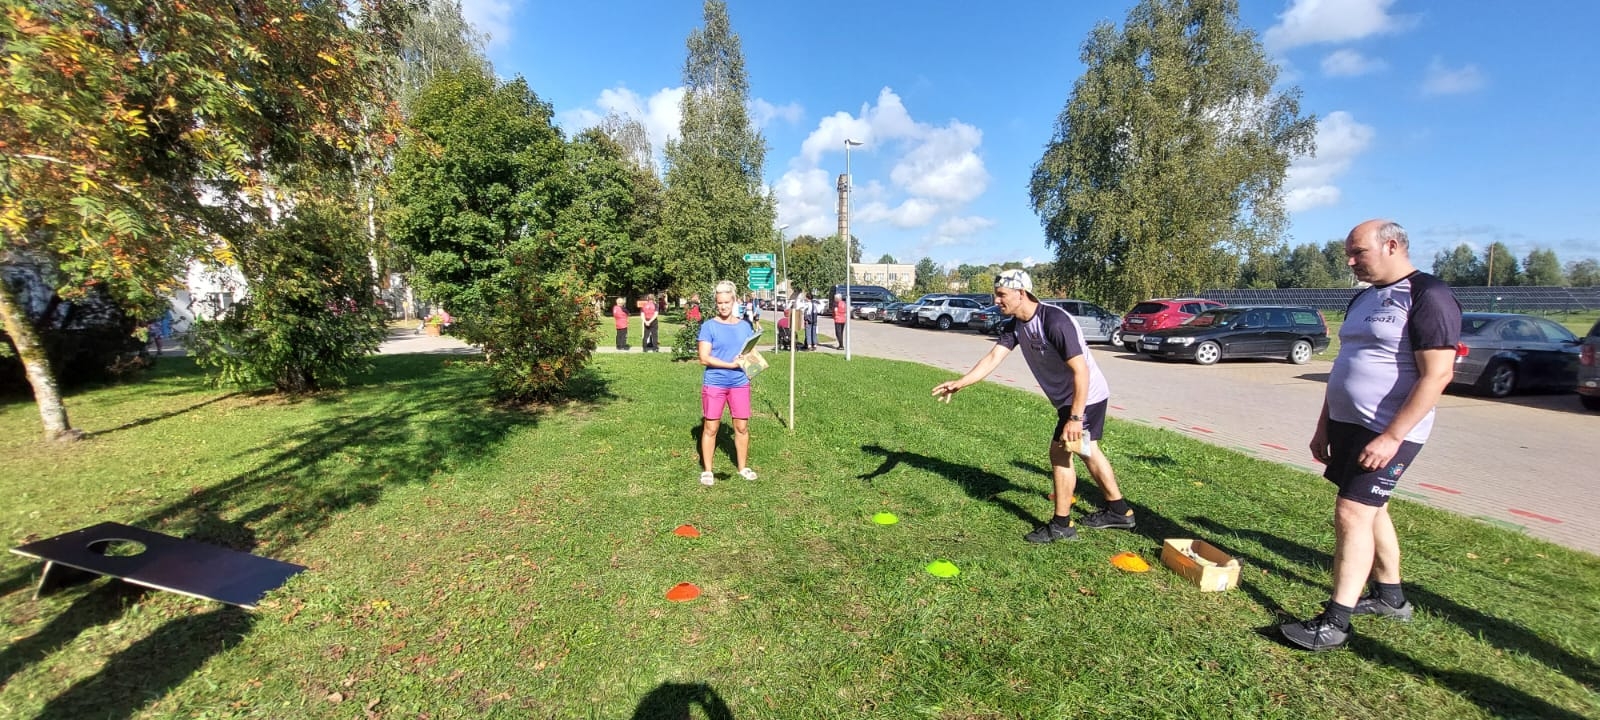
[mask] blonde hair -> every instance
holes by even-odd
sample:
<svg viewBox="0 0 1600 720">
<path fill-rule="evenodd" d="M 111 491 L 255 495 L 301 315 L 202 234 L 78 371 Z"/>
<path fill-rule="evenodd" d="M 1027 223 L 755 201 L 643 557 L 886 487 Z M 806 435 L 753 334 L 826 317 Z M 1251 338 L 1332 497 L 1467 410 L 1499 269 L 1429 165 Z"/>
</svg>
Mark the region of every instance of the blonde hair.
<svg viewBox="0 0 1600 720">
<path fill-rule="evenodd" d="M 731 280 L 722 280 L 717 282 L 714 288 L 714 294 L 728 293 L 737 295 L 737 287 Z"/>
</svg>

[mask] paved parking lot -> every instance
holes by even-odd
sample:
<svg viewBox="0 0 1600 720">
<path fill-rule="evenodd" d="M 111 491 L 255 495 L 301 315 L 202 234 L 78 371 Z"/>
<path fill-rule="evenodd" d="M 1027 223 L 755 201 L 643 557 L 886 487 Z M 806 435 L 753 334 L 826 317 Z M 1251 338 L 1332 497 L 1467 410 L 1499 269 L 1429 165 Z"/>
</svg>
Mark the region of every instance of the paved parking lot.
<svg viewBox="0 0 1600 720">
<path fill-rule="evenodd" d="M 1506 401 L 1479 398 L 1452 391 L 1441 400 L 1432 438 L 1397 490 L 1397 495 L 1589 552 L 1600 553 L 1600 465 L 1594 458 L 1600 446 L 1600 414 L 1583 410 L 1572 393 L 1512 397 Z M 1275 461 L 1321 471 L 1307 449 L 1332 359 L 1325 355 L 1303 366 L 1271 361 L 1224 362 L 1211 367 L 1151 360 L 1097 344 L 1093 351 L 1112 388 L 1111 416 L 1163 427 Z M 992 345 L 993 339 L 960 330 L 945 332 L 869 322 L 853 322 L 853 354 L 914 361 L 962 373 Z M 1025 363 L 1015 352 L 991 377 L 992 381 L 1039 392 Z"/>
</svg>

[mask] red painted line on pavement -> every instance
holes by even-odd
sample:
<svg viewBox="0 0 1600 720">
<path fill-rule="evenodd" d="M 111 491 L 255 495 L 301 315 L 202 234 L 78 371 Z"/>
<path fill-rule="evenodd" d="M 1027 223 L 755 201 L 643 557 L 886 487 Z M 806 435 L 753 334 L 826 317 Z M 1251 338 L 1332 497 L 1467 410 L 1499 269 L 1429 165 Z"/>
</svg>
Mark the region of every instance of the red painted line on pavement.
<svg viewBox="0 0 1600 720">
<path fill-rule="evenodd" d="M 1418 483 L 1418 486 L 1424 488 L 1450 494 L 1461 494 L 1461 491 L 1441 486 L 1428 483 Z"/>
<path fill-rule="evenodd" d="M 1287 447 L 1272 443 L 1259 443 L 1265 447 L 1282 451 L 1289 451 L 1289 448 Z"/>
<path fill-rule="evenodd" d="M 1177 419 L 1171 417 L 1165 416 L 1158 416 L 1158 419 L 1165 420 L 1171 422 L 1178 422 Z"/>
<path fill-rule="evenodd" d="M 1125 410 L 1125 408 L 1121 406 L 1115 405 L 1110 405 L 1111 408 L 1117 410 Z"/>
<path fill-rule="evenodd" d="M 1210 434 L 1216 432 L 1210 429 L 1198 426 L 1191 426 L 1191 430 L 1192 429 L 1196 431 Z"/>
<path fill-rule="evenodd" d="M 1514 515 L 1542 521 L 1555 524 L 1563 524 L 1562 520 L 1515 508 L 1510 508 L 1509 512 Z"/>
</svg>

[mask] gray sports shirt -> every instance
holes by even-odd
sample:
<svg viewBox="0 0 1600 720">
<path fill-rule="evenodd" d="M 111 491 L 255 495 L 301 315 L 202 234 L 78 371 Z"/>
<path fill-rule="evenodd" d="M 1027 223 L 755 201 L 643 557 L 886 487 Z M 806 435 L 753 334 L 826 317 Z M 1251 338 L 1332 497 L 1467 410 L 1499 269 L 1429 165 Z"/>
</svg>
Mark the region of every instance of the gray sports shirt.
<svg viewBox="0 0 1600 720">
<path fill-rule="evenodd" d="M 1058 409 L 1070 408 L 1074 395 L 1074 373 L 1066 363 L 1068 359 L 1081 355 L 1086 359 L 1089 373 L 1089 384 L 1085 407 L 1109 399 L 1109 386 L 1083 341 L 1081 330 L 1070 314 L 1058 307 L 1041 303 L 1033 317 L 1025 323 L 1013 317 L 1001 324 L 998 344 L 1012 351 L 1019 348 L 1044 393 Z"/>
<path fill-rule="evenodd" d="M 1419 271 L 1389 285 L 1364 288 L 1351 301 L 1339 333 L 1341 347 L 1331 372 L 1326 395 L 1330 420 L 1361 425 L 1379 434 L 1387 428 L 1420 377 L 1414 354 L 1418 350 L 1456 347 L 1460 334 L 1462 308 L 1448 285 L 1436 277 Z M 1427 416 L 1410 430 L 1405 440 L 1420 443 L 1427 441 L 1435 417 L 1431 407 Z"/>
</svg>

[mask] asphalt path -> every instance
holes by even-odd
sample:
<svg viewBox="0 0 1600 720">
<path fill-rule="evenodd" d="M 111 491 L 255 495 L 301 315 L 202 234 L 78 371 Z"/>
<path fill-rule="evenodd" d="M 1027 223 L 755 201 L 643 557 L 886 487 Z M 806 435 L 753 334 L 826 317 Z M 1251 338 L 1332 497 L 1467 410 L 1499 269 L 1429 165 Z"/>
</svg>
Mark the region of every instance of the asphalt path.
<svg viewBox="0 0 1600 720">
<path fill-rule="evenodd" d="M 1583 410 L 1574 393 L 1517 396 L 1506 400 L 1479 399 L 1453 389 L 1441 399 L 1432 436 L 1397 488 L 1396 495 L 1591 553 L 1600 553 L 1600 465 L 1595 456 L 1600 435 L 1600 414 Z M 1274 461 L 1321 472 L 1308 447 L 1331 367 L 1331 357 L 1323 355 L 1305 365 L 1266 360 L 1225 361 L 1210 367 L 1150 359 L 1098 344 L 1092 350 L 1111 387 L 1110 416 L 1151 424 Z M 993 338 L 958 329 L 944 332 L 868 321 L 851 322 L 852 354 L 917 362 L 962 373 L 992 347 Z M 990 381 L 1040 392 L 1020 354 L 1013 353 L 990 377 Z"/>
</svg>

